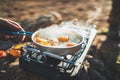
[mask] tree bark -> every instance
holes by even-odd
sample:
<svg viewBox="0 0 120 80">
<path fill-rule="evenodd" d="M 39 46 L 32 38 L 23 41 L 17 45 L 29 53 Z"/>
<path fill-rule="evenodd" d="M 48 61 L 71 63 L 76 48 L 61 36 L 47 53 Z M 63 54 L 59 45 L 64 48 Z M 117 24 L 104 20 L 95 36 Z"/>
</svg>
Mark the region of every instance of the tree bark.
<svg viewBox="0 0 120 80">
<path fill-rule="evenodd" d="M 117 40 L 119 40 L 120 36 L 119 32 L 120 34 L 120 11 L 119 7 L 120 3 L 120 0 L 112 0 L 112 9 L 110 13 L 110 15 L 108 21 L 110 25 L 109 28 L 108 39 Z"/>
</svg>

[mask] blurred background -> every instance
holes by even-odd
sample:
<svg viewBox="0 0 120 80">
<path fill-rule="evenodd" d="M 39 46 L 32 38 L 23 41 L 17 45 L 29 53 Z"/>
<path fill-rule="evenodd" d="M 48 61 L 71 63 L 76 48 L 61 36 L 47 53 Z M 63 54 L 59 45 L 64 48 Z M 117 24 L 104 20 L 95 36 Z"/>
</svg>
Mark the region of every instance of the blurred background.
<svg viewBox="0 0 120 80">
<path fill-rule="evenodd" d="M 11 19 L 17 21 L 22 21 L 26 19 L 35 19 L 39 17 L 54 11 L 59 13 L 59 14 L 63 16 L 61 17 L 65 20 L 71 20 L 75 18 L 76 18 L 83 21 L 88 21 L 86 20 L 93 18 L 94 16 L 96 21 L 93 22 L 96 22 L 100 25 L 97 25 L 97 28 L 103 28 L 108 27 L 108 25 L 107 21 L 111 8 L 111 0 L 1 0 L 0 5 L 0 16 L 2 17 Z M 106 30 L 105 28 L 104 30 Z"/>
</svg>

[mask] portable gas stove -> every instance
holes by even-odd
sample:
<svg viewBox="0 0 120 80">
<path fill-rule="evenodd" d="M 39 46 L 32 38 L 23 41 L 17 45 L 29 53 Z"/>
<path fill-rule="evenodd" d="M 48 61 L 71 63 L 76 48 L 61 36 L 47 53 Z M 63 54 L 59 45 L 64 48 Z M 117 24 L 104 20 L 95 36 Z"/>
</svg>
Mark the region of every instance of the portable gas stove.
<svg viewBox="0 0 120 80">
<path fill-rule="evenodd" d="M 19 60 L 21 61 L 19 61 L 20 63 L 20 67 L 25 70 L 28 71 L 36 73 L 41 75 L 49 79 L 50 80 L 68 80 L 73 79 L 71 78 L 77 76 L 78 73 L 81 68 L 82 64 L 85 59 L 87 53 L 88 53 L 90 46 L 91 46 L 94 39 L 96 35 L 97 31 L 93 27 L 91 28 L 85 30 L 87 30 L 89 34 L 86 36 L 84 41 L 79 51 L 73 54 L 59 55 L 48 52 L 43 51 L 38 49 L 37 48 L 36 46 L 32 46 L 28 45 L 24 47 L 25 50 Z M 76 78 L 75 80 L 77 80 Z"/>
</svg>

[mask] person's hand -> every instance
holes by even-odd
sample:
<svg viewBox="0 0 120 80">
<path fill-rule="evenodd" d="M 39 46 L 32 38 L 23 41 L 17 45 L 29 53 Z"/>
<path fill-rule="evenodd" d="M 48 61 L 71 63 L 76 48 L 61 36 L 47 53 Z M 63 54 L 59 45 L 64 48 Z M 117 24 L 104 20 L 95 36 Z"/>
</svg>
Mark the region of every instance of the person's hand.
<svg viewBox="0 0 120 80">
<path fill-rule="evenodd" d="M 24 31 L 24 30 L 19 24 L 14 21 L 8 19 L 0 18 L 0 40 L 7 40 L 8 41 L 9 40 L 17 42 L 23 41 L 25 37 L 24 35 L 13 34 L 9 34 L 5 32 L 9 32 L 9 33 L 13 31 Z"/>
</svg>

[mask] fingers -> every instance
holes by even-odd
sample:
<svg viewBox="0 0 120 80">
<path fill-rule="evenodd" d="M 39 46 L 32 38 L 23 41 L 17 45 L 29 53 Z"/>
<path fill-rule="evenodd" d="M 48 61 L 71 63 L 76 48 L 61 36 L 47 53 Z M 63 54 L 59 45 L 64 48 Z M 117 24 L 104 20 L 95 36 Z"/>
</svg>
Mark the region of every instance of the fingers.
<svg viewBox="0 0 120 80">
<path fill-rule="evenodd" d="M 6 21 L 10 26 L 13 30 L 22 30 L 22 27 L 17 23 L 11 20 L 6 20 Z"/>
<path fill-rule="evenodd" d="M 19 31 L 17 30 L 21 31 L 24 31 L 24 29 L 16 22 L 8 19 L 0 18 L 1 22 L 0 27 L 1 25 L 0 29 L 4 30 L 15 31 Z M 25 38 L 25 36 L 23 35 L 8 35 L 10 36 L 5 36 L 5 39 L 11 40 L 15 39 L 13 40 L 19 42 L 24 40 Z"/>
<path fill-rule="evenodd" d="M 11 22 L 14 26 L 15 24 L 15 27 L 19 30 L 25 31 L 24 30 L 17 22 L 10 20 L 7 21 Z M 25 36 L 21 35 L 20 34 L 18 39 L 21 41 L 23 41 L 25 38 Z"/>
<path fill-rule="evenodd" d="M 11 30 L 20 30 L 24 31 L 22 27 L 16 22 L 9 19 L 0 18 L 0 22 L 1 22 L 0 26 L 6 28 L 10 29 Z"/>
<path fill-rule="evenodd" d="M 5 21 L 3 20 L 7 20 L 5 19 L 0 17 L 0 20 Z"/>
<path fill-rule="evenodd" d="M 11 20 L 7 20 L 13 25 L 15 26 L 13 27 L 24 32 L 24 29 L 16 22 Z M 22 37 L 20 34 L 19 39 L 21 41 L 23 41 L 25 37 L 25 36 L 22 35 Z"/>
</svg>

